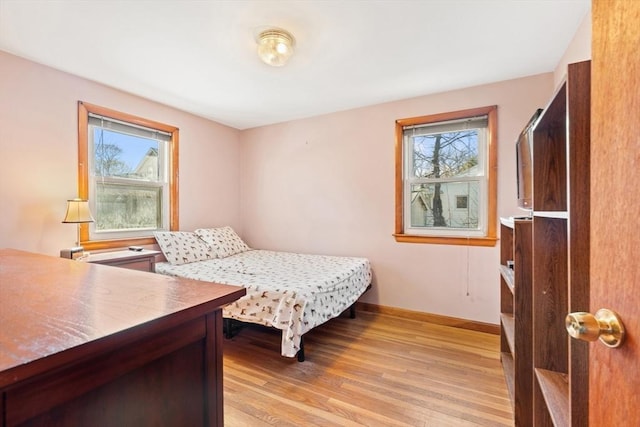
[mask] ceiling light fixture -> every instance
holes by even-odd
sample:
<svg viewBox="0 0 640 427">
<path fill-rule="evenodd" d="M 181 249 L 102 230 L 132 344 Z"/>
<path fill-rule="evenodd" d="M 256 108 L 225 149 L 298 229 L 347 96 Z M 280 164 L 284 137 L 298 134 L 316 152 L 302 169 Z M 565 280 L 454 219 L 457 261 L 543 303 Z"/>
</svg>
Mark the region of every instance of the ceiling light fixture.
<svg viewBox="0 0 640 427">
<path fill-rule="evenodd" d="M 271 28 L 262 32 L 257 36 L 258 50 L 258 55 L 262 61 L 269 65 L 277 67 L 283 66 L 293 53 L 295 44 L 295 39 L 290 33 L 284 30 L 275 28 Z"/>
</svg>

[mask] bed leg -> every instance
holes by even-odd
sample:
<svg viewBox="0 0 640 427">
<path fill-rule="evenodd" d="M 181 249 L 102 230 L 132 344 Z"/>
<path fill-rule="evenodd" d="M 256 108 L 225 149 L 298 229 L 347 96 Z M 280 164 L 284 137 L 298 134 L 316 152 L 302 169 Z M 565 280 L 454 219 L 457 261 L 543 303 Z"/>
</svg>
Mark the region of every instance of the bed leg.
<svg viewBox="0 0 640 427">
<path fill-rule="evenodd" d="M 225 338 L 230 339 L 232 338 L 232 319 L 228 318 L 223 318 L 223 327 L 225 334 Z"/>
<path fill-rule="evenodd" d="M 298 362 L 304 362 L 305 358 L 304 351 L 304 338 L 303 335 L 300 339 L 300 348 L 298 352 L 297 353 L 297 358 Z"/>
<path fill-rule="evenodd" d="M 350 306 L 350 317 L 351 319 L 355 319 L 356 318 L 356 314 L 355 303 Z"/>
</svg>

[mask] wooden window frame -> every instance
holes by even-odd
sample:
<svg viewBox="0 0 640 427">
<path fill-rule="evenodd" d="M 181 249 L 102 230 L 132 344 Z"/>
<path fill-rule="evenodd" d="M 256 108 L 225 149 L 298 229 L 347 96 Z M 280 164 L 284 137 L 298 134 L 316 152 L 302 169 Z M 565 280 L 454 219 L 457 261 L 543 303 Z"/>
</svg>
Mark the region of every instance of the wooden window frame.
<svg viewBox="0 0 640 427">
<path fill-rule="evenodd" d="M 171 231 L 179 229 L 179 195 L 178 191 L 179 163 L 179 128 L 103 107 L 79 101 L 78 106 L 78 197 L 89 200 L 89 195 L 88 146 L 89 139 L 88 128 L 88 122 L 90 113 L 153 129 L 157 129 L 171 134 L 168 164 L 169 162 L 169 227 Z M 147 237 L 101 240 L 90 240 L 89 229 L 89 224 L 80 224 L 80 243 L 86 250 L 112 249 L 135 245 L 149 245 L 156 244 L 155 237 Z"/>
<path fill-rule="evenodd" d="M 489 106 L 424 116 L 396 120 L 395 167 L 395 230 L 394 237 L 397 242 L 439 244 L 474 246 L 496 246 L 497 238 L 497 106 Z M 403 173 L 404 161 L 403 128 L 409 126 L 436 123 L 472 117 L 486 115 L 488 120 L 487 133 L 487 158 L 488 162 L 487 173 L 487 230 L 485 236 L 433 236 L 409 234 L 404 234 L 404 182 Z"/>
</svg>

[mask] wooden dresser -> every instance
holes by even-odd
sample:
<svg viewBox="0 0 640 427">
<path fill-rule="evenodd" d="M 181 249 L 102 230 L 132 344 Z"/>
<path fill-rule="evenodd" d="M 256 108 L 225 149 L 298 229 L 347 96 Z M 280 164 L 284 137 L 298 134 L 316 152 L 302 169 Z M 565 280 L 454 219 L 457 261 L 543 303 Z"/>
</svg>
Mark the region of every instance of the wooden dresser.
<svg viewBox="0 0 640 427">
<path fill-rule="evenodd" d="M 147 249 L 139 251 L 124 250 L 109 252 L 105 252 L 89 255 L 84 261 L 86 262 L 125 268 L 142 271 L 153 272 L 155 271 L 155 258 L 162 252 L 154 250 L 145 250 Z"/>
<path fill-rule="evenodd" d="M 246 292 L 243 288 L 164 276 L 143 272 L 69 260 L 3 248 L 0 252 L 0 404 L 0 426 L 223 426 L 222 371 L 222 322 L 221 307 L 243 296 Z"/>
</svg>

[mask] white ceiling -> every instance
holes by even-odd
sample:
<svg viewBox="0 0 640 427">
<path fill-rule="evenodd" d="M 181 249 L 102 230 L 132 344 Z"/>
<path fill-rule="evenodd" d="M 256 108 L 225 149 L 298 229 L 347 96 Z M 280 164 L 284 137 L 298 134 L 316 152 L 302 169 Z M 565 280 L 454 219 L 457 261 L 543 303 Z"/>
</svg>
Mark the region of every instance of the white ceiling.
<svg viewBox="0 0 640 427">
<path fill-rule="evenodd" d="M 241 129 L 407 98 L 553 71 L 591 5 L 589 0 L 308 0 L 286 1 L 250 0 L 242 1 L 198 0 L 0 0 L 0 49 L 4 51 Z M 256 54 L 255 33 L 266 26 L 283 27 L 296 37 L 296 52 L 285 67 L 273 68 L 261 63 Z"/>
</svg>

